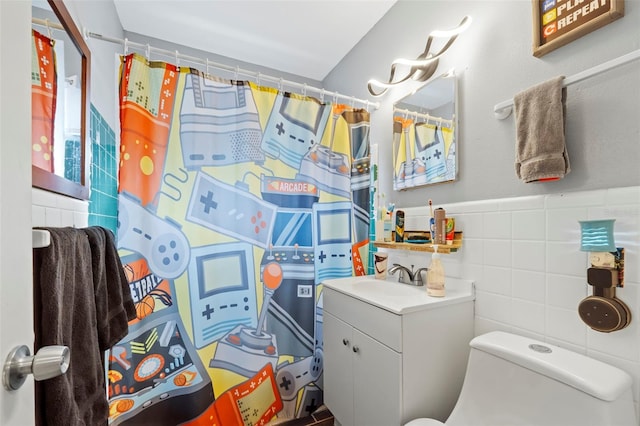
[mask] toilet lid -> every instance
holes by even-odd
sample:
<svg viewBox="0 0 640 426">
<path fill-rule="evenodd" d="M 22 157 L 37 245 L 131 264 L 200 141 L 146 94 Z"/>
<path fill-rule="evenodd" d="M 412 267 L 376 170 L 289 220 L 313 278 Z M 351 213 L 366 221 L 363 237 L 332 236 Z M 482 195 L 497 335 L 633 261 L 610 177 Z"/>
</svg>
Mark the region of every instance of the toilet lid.
<svg viewBox="0 0 640 426">
<path fill-rule="evenodd" d="M 446 424 L 434 419 L 423 418 L 418 418 L 420 419 L 415 419 L 404 425 L 405 426 L 441 426 Z"/>
</svg>

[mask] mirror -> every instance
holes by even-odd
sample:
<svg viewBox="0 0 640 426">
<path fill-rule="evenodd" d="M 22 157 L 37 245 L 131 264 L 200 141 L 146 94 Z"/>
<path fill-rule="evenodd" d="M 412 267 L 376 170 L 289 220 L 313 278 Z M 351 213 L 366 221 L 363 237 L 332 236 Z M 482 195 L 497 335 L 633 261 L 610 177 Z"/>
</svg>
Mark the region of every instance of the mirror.
<svg viewBox="0 0 640 426">
<path fill-rule="evenodd" d="M 33 35 L 32 74 L 32 186 L 86 201 L 89 197 L 89 189 L 86 184 L 85 167 L 85 157 L 89 99 L 88 87 L 90 66 L 90 53 L 87 45 L 65 6 L 61 0 L 32 0 L 32 29 L 41 35 Z M 54 39 L 53 49 L 45 42 Z"/>
<path fill-rule="evenodd" d="M 401 190 L 418 186 L 454 181 L 457 177 L 458 168 L 457 155 L 457 81 L 455 73 L 452 71 L 431 80 L 408 96 L 394 104 L 393 129 L 393 190 Z"/>
</svg>

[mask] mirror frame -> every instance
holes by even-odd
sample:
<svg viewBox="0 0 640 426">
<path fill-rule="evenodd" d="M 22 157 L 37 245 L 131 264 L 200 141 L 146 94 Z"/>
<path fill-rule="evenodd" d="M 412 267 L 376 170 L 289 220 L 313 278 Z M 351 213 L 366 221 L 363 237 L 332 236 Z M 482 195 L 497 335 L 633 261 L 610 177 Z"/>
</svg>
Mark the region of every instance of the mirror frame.
<svg viewBox="0 0 640 426">
<path fill-rule="evenodd" d="M 88 125 L 88 112 L 90 108 L 89 84 L 90 74 L 90 51 L 80 31 L 73 20 L 62 0 L 46 0 L 78 50 L 82 57 L 81 68 L 81 111 L 80 126 L 81 164 L 80 183 L 74 182 L 40 168 L 32 165 L 32 186 L 38 188 L 82 200 L 88 200 L 90 193 L 86 178 L 86 145 Z"/>
</svg>

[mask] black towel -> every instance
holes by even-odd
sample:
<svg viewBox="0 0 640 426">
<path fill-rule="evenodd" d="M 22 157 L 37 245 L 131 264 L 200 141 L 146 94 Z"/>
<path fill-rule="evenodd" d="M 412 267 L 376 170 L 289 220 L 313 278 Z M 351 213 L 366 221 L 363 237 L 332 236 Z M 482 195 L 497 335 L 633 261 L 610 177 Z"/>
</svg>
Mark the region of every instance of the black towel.
<svg viewBox="0 0 640 426">
<path fill-rule="evenodd" d="M 109 412 L 105 388 L 104 351 L 126 334 L 126 320 L 134 311 L 129 290 L 124 292 L 120 281 L 123 277 L 113 242 L 106 232 L 95 229 L 53 228 L 43 228 L 51 233 L 51 245 L 34 251 L 34 303 L 35 351 L 44 346 L 53 345 L 64 345 L 70 348 L 71 359 L 68 371 L 61 376 L 36 383 L 36 424 L 50 426 L 107 425 Z M 120 307 L 115 306 L 118 302 L 110 293 L 120 294 Z M 106 249 L 110 243 L 114 248 Z"/>
<path fill-rule="evenodd" d="M 128 321 L 135 318 L 136 314 L 127 279 L 117 252 L 111 231 L 101 227 L 95 226 L 84 229 L 90 243 L 92 258 L 92 263 L 96 310 L 98 321 L 98 341 L 102 352 L 110 348 L 127 335 L 128 331 Z"/>
</svg>

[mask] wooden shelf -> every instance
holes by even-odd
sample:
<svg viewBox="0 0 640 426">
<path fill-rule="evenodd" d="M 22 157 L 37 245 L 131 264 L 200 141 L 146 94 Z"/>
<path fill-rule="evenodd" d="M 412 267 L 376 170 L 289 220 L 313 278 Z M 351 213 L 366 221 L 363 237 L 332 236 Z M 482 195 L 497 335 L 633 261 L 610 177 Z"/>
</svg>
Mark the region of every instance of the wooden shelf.
<svg viewBox="0 0 640 426">
<path fill-rule="evenodd" d="M 375 241 L 373 246 L 380 248 L 424 252 L 434 252 L 434 244 L 428 243 L 423 244 L 413 243 L 385 242 L 379 241 Z M 442 244 L 438 245 L 438 253 L 446 254 L 457 251 L 458 249 L 462 247 L 462 232 L 460 231 L 454 233 L 453 244 L 450 245 L 446 244 Z"/>
</svg>

